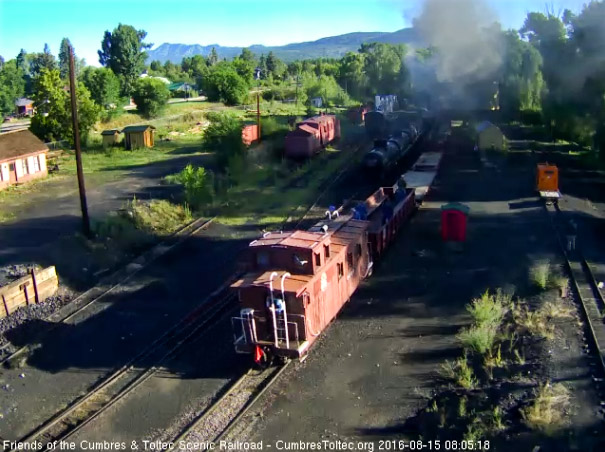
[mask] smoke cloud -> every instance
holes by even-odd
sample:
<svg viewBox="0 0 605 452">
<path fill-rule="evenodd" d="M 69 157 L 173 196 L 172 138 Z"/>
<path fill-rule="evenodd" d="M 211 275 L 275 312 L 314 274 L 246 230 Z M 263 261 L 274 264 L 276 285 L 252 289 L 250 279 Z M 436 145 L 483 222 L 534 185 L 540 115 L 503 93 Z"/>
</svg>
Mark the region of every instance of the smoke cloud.
<svg viewBox="0 0 605 452">
<path fill-rule="evenodd" d="M 482 0 L 424 0 L 419 14 L 413 20 L 413 25 L 422 42 L 437 49 L 436 54 L 425 62 L 411 64 L 412 81 L 416 88 L 438 94 L 442 99 L 442 103 L 450 104 L 455 103 L 456 108 L 464 107 L 471 108 L 481 107 L 477 96 L 473 94 L 473 88 L 477 89 L 476 83 L 485 83 L 488 89 L 494 89 L 493 81 L 503 62 L 503 46 L 501 29 L 494 11 Z"/>
</svg>

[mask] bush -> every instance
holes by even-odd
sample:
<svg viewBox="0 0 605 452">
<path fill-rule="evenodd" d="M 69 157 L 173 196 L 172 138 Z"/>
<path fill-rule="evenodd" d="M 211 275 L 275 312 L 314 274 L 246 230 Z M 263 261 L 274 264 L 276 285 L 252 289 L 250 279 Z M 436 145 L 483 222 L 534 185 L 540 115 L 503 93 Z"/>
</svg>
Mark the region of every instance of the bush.
<svg viewBox="0 0 605 452">
<path fill-rule="evenodd" d="M 261 133 L 263 137 L 281 137 L 285 136 L 290 129 L 288 125 L 280 122 L 274 117 L 262 117 L 261 120 Z"/>
<path fill-rule="evenodd" d="M 148 203 L 141 202 L 134 198 L 126 207 L 127 213 L 131 218 L 136 228 L 153 234 L 166 235 L 173 233 L 184 225 L 192 221 L 192 215 L 190 209 L 186 206 L 173 204 L 165 200 L 152 200 Z"/>
<path fill-rule="evenodd" d="M 483 355 L 492 349 L 497 335 L 497 328 L 493 325 L 476 325 L 478 326 L 473 326 L 463 329 L 457 336 L 458 339 L 462 344 L 465 349 L 469 349 Z"/>
<path fill-rule="evenodd" d="M 208 150 L 216 153 L 218 165 L 223 169 L 227 169 L 230 159 L 234 156 L 243 156 L 245 151 L 245 146 L 242 141 L 242 121 L 237 117 L 232 114 L 226 113 L 216 113 L 208 115 L 208 120 L 212 121 L 204 133 L 204 147 Z"/>
<path fill-rule="evenodd" d="M 496 293 L 497 294 L 490 295 L 488 290 L 479 298 L 473 300 L 466 308 L 477 326 L 493 326 L 494 328 L 498 328 L 506 311 L 504 303 L 506 301 L 506 297 L 499 288 Z"/>
<path fill-rule="evenodd" d="M 166 181 L 180 184 L 184 186 L 185 196 L 187 203 L 195 208 L 199 208 L 203 205 L 212 201 L 214 195 L 213 190 L 213 176 L 212 172 L 208 171 L 203 167 L 194 167 L 189 163 L 181 172 L 174 175 L 167 176 Z"/>
<path fill-rule="evenodd" d="M 475 387 L 477 383 L 477 381 L 473 374 L 473 370 L 469 365 L 466 357 L 462 357 L 452 362 L 447 361 L 441 365 L 440 373 L 445 378 L 454 381 L 459 386 L 466 389 L 471 389 Z"/>
<path fill-rule="evenodd" d="M 170 92 L 165 83 L 160 80 L 146 77 L 136 81 L 132 95 L 138 111 L 144 116 L 148 118 L 155 117 L 164 109 L 170 96 Z"/>
</svg>

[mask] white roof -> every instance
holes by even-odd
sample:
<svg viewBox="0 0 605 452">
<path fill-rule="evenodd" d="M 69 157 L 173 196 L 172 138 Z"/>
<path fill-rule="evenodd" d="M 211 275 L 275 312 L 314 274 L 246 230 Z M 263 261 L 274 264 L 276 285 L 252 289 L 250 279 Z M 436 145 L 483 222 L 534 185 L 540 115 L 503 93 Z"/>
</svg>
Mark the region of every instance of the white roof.
<svg viewBox="0 0 605 452">
<path fill-rule="evenodd" d="M 421 201 L 429 190 L 438 171 L 409 171 L 402 176 L 406 184 L 406 188 L 415 189 L 415 196 L 417 200 Z"/>
<path fill-rule="evenodd" d="M 442 157 L 442 152 L 428 152 L 420 155 L 420 156 L 416 162 L 413 166 L 413 169 L 417 171 L 436 170 L 439 166 L 439 164 Z"/>
</svg>

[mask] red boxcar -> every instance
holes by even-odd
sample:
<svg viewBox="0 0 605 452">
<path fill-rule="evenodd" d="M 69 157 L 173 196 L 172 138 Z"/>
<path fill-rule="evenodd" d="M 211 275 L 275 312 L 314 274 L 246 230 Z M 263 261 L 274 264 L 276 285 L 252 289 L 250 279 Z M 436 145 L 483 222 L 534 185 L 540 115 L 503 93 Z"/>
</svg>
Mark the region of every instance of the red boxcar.
<svg viewBox="0 0 605 452">
<path fill-rule="evenodd" d="M 335 115 L 320 115 L 308 119 L 297 124 L 295 130 L 287 134 L 285 141 L 285 153 L 286 157 L 294 159 L 301 159 L 310 158 L 328 144 L 336 139 L 340 138 L 340 123 L 338 119 Z"/>
<path fill-rule="evenodd" d="M 245 124 L 242 129 L 242 140 L 244 144 L 248 146 L 259 139 L 258 126 L 257 124 Z"/>
</svg>

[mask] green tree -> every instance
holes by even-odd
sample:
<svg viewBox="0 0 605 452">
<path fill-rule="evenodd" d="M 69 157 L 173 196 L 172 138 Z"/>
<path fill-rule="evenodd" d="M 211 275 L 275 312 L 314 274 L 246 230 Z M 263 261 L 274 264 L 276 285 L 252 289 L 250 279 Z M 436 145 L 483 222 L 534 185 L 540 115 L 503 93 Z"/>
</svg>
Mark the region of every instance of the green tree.
<svg viewBox="0 0 605 452">
<path fill-rule="evenodd" d="M 30 130 L 40 138 L 47 141 L 62 140 L 68 140 L 73 141 L 73 134 L 71 112 L 71 104 L 69 92 L 65 89 L 65 85 L 58 70 L 43 68 L 34 81 L 34 100 L 36 108 L 36 113 L 32 119 Z M 98 119 L 99 107 L 91 100 L 89 91 L 82 84 L 76 87 L 79 128 L 82 139 L 85 140 L 89 132 Z"/>
<path fill-rule="evenodd" d="M 403 98 L 409 90 L 409 74 L 406 66 L 404 60 L 406 53 L 406 47 L 402 44 L 394 45 L 383 43 L 361 44 L 360 53 L 364 54 L 364 71 L 368 79 L 368 88 L 366 92 L 369 97 L 379 92 L 397 94 Z"/>
<path fill-rule="evenodd" d="M 221 101 L 228 105 L 238 105 L 244 103 L 247 98 L 249 88 L 246 82 L 228 62 L 221 62 L 214 66 L 202 82 L 202 86 L 205 93 L 210 101 Z"/>
<path fill-rule="evenodd" d="M 135 84 L 132 96 L 137 106 L 137 110 L 144 116 L 148 118 L 155 117 L 164 109 L 170 96 L 170 92 L 165 83 L 160 80 L 151 78 L 140 78 Z"/>
<path fill-rule="evenodd" d="M 0 114 L 4 115 L 12 113 L 15 111 L 15 100 L 23 96 L 25 91 L 25 84 L 24 73 L 18 66 L 16 60 L 10 60 L 3 64 L 0 70 Z"/>
<path fill-rule="evenodd" d="M 216 49 L 213 47 L 211 50 L 211 52 L 207 60 L 207 62 L 209 66 L 213 66 L 217 64 L 218 62 L 218 55 Z"/>
<path fill-rule="evenodd" d="M 147 57 L 146 49 L 150 48 L 152 44 L 145 43 L 143 40 L 147 34 L 144 30 L 136 30 L 133 26 L 120 24 L 112 32 L 106 31 L 102 43 L 102 50 L 98 51 L 100 63 L 104 66 L 109 68 L 119 77 L 121 84 L 121 94 L 125 96 L 129 96 L 133 89 L 135 83 L 145 66 L 145 60 Z"/>
<path fill-rule="evenodd" d="M 49 45 L 45 43 L 43 52 L 32 55 L 29 66 L 30 74 L 32 78 L 35 78 L 41 71 L 43 69 L 53 70 L 57 68 L 57 63 L 55 58 L 50 51 Z"/>
<path fill-rule="evenodd" d="M 67 79 L 69 75 L 69 48 L 71 44 L 68 38 L 63 38 L 60 45 L 59 60 L 59 66 L 60 74 L 62 78 Z"/>
<path fill-rule="evenodd" d="M 286 66 L 280 59 L 276 57 L 272 51 L 270 51 L 266 59 L 266 65 L 268 76 L 278 79 L 282 78 L 286 70 Z"/>
<path fill-rule="evenodd" d="M 84 85 L 90 92 L 91 97 L 95 103 L 106 110 L 114 110 L 121 105 L 120 92 L 120 83 L 118 78 L 109 68 L 100 68 L 86 67 L 82 73 L 80 79 Z"/>
<path fill-rule="evenodd" d="M 255 67 L 254 62 L 240 58 L 234 58 L 231 63 L 233 67 L 239 76 L 250 86 L 252 85 L 254 78 L 254 71 Z"/>
<path fill-rule="evenodd" d="M 155 60 L 151 62 L 150 67 L 151 70 L 159 73 L 162 72 L 163 72 L 163 68 L 161 62 L 157 60 Z"/>
<path fill-rule="evenodd" d="M 255 64 L 256 60 L 255 56 L 251 50 L 247 48 L 243 48 L 239 58 L 245 61 Z"/>
<path fill-rule="evenodd" d="M 359 100 L 364 98 L 367 84 L 367 78 L 364 71 L 365 62 L 364 61 L 364 54 L 349 52 L 340 60 L 339 73 L 339 82 L 352 97 Z"/>
</svg>

